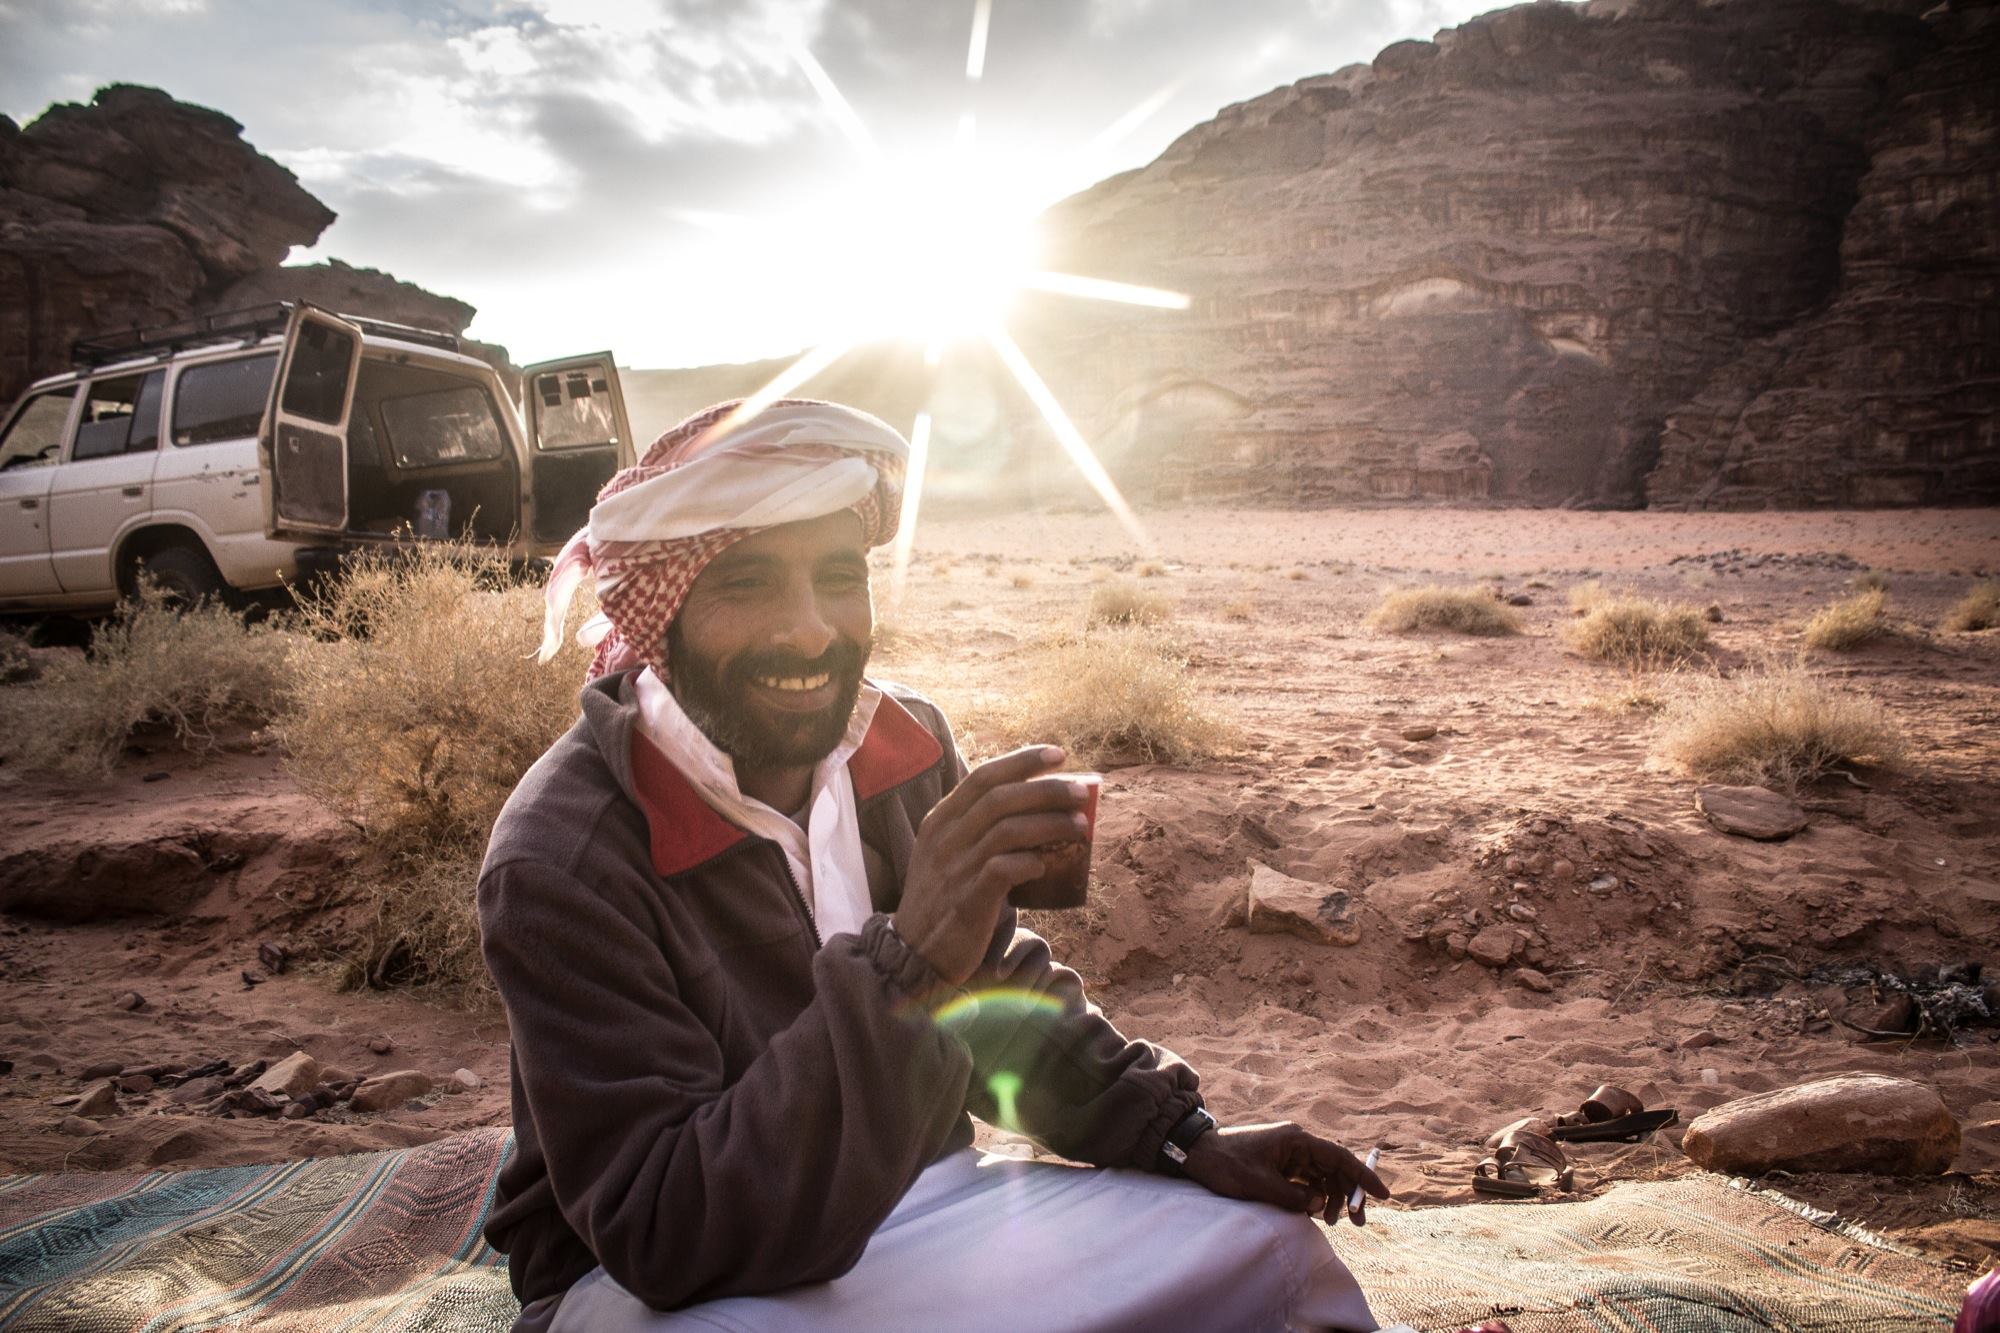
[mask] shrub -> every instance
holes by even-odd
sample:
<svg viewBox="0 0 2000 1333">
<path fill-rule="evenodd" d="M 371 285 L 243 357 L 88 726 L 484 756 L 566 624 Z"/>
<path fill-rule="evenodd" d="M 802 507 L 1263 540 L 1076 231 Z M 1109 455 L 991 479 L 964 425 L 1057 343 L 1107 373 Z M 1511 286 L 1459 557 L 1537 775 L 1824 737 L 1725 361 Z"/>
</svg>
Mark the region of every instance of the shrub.
<svg viewBox="0 0 2000 1333">
<path fill-rule="evenodd" d="M 283 686 L 286 636 L 268 622 L 251 625 L 220 604 L 204 603 L 184 611 L 172 608 L 157 588 L 148 586 L 95 628 L 85 653 L 58 655 L 44 667 L 37 682 L 0 692 L 0 735 L 5 735 L 9 763 L 23 769 L 82 777 L 109 773 L 133 732 L 143 726 L 165 727 L 186 748 L 198 754 L 214 746 L 216 726 L 230 721 L 262 722 L 274 712 Z"/>
<path fill-rule="evenodd" d="M 1767 666 L 1729 678 L 1701 677 L 1671 701 L 1665 713 L 1659 748 L 1671 762 L 1697 779 L 1798 788 L 1840 765 L 1897 766 L 1905 750 L 1899 730 L 1879 703 L 1863 695 L 1837 691 L 1796 664 Z"/>
<path fill-rule="evenodd" d="M 1879 589 L 1870 589 L 1836 602 L 1815 614 L 1806 624 L 1804 639 L 1810 647 L 1837 651 L 1848 650 L 1887 634 L 1891 628 L 1884 611 L 1886 594 Z"/>
<path fill-rule="evenodd" d="M 1514 612 L 1481 588 L 1447 588 L 1435 585 L 1391 593 L 1370 615 L 1367 621 L 1377 628 L 1396 633 L 1437 630 L 1484 636 L 1520 634 L 1520 621 Z"/>
<path fill-rule="evenodd" d="M 543 617 L 540 588 L 509 583 L 501 570 L 468 547 L 430 543 L 402 559 L 365 559 L 302 600 L 301 625 L 311 636 L 291 653 L 292 689 L 278 731 L 301 787 L 357 822 L 375 841 L 398 851 L 480 843 L 520 775 L 574 721 L 587 652 L 568 639 L 556 660 L 543 667 L 533 659 Z"/>
<path fill-rule="evenodd" d="M 1050 645 L 1030 664 L 1023 693 L 1006 718 L 1004 729 L 1022 743 L 1042 741 L 1063 745 L 1075 763 L 1095 763 L 1111 757 L 1182 764 L 1218 753 L 1228 742 L 1230 734 L 1198 687 L 1185 661 L 1143 629 L 1124 627 L 1098 630 Z"/>
<path fill-rule="evenodd" d="M 1600 579 L 1590 579 L 1583 583 L 1572 586 L 1569 592 L 1569 604 L 1573 613 L 1580 615 L 1584 614 L 1600 603 L 1608 599 L 1608 595 Z"/>
<path fill-rule="evenodd" d="M 1565 638 L 1583 656 L 1642 670 L 1660 669 L 1699 656 L 1709 644 L 1709 631 L 1704 615 L 1691 607 L 1665 604 L 1624 596 L 1593 601 L 1581 619 L 1566 627 Z"/>
<path fill-rule="evenodd" d="M 1234 622 L 1250 622 L 1256 619 L 1256 605 L 1249 600 L 1239 599 L 1224 604 L 1221 608 L 1221 614 L 1224 619 Z"/>
<path fill-rule="evenodd" d="M 1851 586 L 1862 591 L 1888 591 L 1888 580 L 1882 572 L 1874 570 L 1865 570 L 1850 580 Z"/>
<path fill-rule="evenodd" d="M 1284 577 L 1290 581 L 1304 581 L 1309 577 L 1306 570 L 1302 568 L 1293 568 L 1286 571 Z"/>
<path fill-rule="evenodd" d="M 344 960 L 339 984 L 348 989 L 425 985 L 433 996 L 473 1008 L 492 1003 L 496 993 L 481 956 L 475 890 L 484 848 L 478 845 L 442 844 L 431 848 L 407 849 L 361 877 L 358 896 L 368 914 L 331 948 Z"/>
<path fill-rule="evenodd" d="M 1947 612 L 1939 627 L 1943 632 L 1968 632 L 2000 627 L 2000 581 L 1985 581 L 1974 586 Z"/>
<path fill-rule="evenodd" d="M 1010 577 L 1011 586 L 1017 589 L 1025 589 L 1032 586 L 1035 580 L 1033 575 L 1024 571 L 1013 573 Z"/>
<path fill-rule="evenodd" d="M 1087 625 L 1152 625 L 1161 623 L 1170 618 L 1172 611 L 1171 603 L 1165 595 L 1143 589 L 1130 580 L 1120 580 L 1107 583 L 1093 590 L 1087 615 Z"/>
<path fill-rule="evenodd" d="M 14 685 L 28 682 L 39 678 L 40 670 L 34 659 L 28 638 L 12 630 L 0 629 L 0 685 Z"/>
<path fill-rule="evenodd" d="M 1167 567 L 1163 562 L 1149 560 L 1141 563 L 1137 567 L 1136 572 L 1139 577 L 1149 578 L 1165 576 L 1168 571 Z"/>
</svg>

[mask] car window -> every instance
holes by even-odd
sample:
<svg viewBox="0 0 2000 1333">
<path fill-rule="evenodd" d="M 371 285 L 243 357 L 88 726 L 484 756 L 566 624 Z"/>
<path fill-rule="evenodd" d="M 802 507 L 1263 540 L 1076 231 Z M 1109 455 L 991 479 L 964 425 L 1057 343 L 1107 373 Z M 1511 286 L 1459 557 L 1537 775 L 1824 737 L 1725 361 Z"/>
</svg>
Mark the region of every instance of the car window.
<svg viewBox="0 0 2000 1333">
<path fill-rule="evenodd" d="M 152 450 L 157 444 L 160 389 L 165 373 L 157 370 L 143 375 L 127 375 L 92 381 L 86 391 L 82 417 L 71 454 L 72 461 L 83 461 Z"/>
<path fill-rule="evenodd" d="M 607 379 L 582 367 L 536 375 L 534 391 L 540 398 L 538 445 L 546 450 L 618 443 Z"/>
<path fill-rule="evenodd" d="M 72 385 L 38 394 L 27 400 L 0 442 L 0 470 L 51 464 L 56 461 L 61 447 L 63 431 L 77 388 Z"/>
<path fill-rule="evenodd" d="M 398 465 L 407 468 L 477 460 L 500 458 L 505 444 L 490 398 L 480 387 L 465 385 L 381 400 L 379 409 L 383 427 Z"/>
<path fill-rule="evenodd" d="M 248 358 L 192 366 L 180 372 L 176 383 L 171 438 L 177 447 L 255 436 L 262 419 L 277 361 L 275 352 Z"/>
<path fill-rule="evenodd" d="M 281 401 L 284 413 L 328 424 L 338 422 L 345 411 L 348 377 L 352 364 L 354 337 L 344 331 L 318 322 L 304 322 L 298 329 Z"/>
</svg>

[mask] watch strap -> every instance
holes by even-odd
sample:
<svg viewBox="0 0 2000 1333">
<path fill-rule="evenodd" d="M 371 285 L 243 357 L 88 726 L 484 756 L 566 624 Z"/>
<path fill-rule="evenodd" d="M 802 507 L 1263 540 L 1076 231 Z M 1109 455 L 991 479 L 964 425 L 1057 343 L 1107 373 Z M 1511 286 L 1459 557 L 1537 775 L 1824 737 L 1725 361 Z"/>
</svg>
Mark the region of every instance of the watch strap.
<svg viewBox="0 0 2000 1333">
<path fill-rule="evenodd" d="M 1217 1128 L 1217 1120 L 1203 1106 L 1197 1105 L 1170 1129 L 1160 1149 L 1158 1167 L 1163 1173 L 1177 1177 L 1183 1176 L 1189 1150 L 1202 1135 Z"/>
</svg>

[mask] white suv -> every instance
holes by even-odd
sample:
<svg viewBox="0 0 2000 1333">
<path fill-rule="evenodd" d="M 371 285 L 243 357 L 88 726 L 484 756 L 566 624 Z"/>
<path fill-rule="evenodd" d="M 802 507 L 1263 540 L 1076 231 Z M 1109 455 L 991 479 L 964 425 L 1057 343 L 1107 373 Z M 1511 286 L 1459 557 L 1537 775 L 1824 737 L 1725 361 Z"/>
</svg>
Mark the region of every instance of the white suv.
<svg viewBox="0 0 2000 1333">
<path fill-rule="evenodd" d="M 274 587 L 337 561 L 345 551 L 415 539 L 469 537 L 517 558 L 550 555 L 583 523 L 602 483 L 635 456 L 615 366 L 608 351 L 526 368 L 525 419 L 491 365 L 462 353 L 452 336 L 284 303 L 75 344 L 77 370 L 33 384 L 0 426 L 0 611 L 96 610 L 132 593 L 142 568 L 180 599 Z"/>
</svg>

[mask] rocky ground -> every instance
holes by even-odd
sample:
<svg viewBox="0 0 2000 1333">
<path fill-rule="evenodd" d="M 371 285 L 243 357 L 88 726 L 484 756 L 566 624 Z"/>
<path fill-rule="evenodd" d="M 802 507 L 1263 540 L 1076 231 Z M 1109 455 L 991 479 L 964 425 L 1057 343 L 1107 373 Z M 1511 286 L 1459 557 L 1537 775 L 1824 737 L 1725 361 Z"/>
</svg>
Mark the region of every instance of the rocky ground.
<svg viewBox="0 0 2000 1333">
<path fill-rule="evenodd" d="M 1792 1174 L 1769 1183 L 1958 1263 L 1989 1262 L 2000 1247 L 2000 1026 L 1974 1021 L 1918 1036 L 1867 1038 L 1857 1027 L 1908 1028 L 1907 982 L 1928 1005 L 2000 957 L 2000 636 L 1912 633 L 1847 655 L 1813 654 L 1816 670 L 1881 697 L 1911 736 L 1911 767 L 1803 792 L 1804 831 L 1772 843 L 1723 834 L 1694 805 L 1694 785 L 1652 757 L 1653 705 L 1673 684 L 1584 661 L 1562 647 L 1568 587 L 1585 580 L 1718 608 L 1717 665 L 1797 650 L 1802 621 L 1865 567 L 1887 575 L 1894 614 L 1927 627 L 1979 571 L 2000 570 L 2000 516 L 1990 511 L 1722 515 L 1408 510 L 1234 513 L 1148 513 L 1173 635 L 1239 736 L 1229 755 L 1196 768 L 1122 766 L 1107 773 L 1092 907 L 1039 921 L 1123 1029 L 1164 1042 L 1196 1064 L 1224 1121 L 1289 1116 L 1358 1147 L 1382 1144 L 1384 1173 L 1406 1206 L 1466 1203 L 1481 1139 L 1521 1115 L 1566 1111 L 1607 1080 L 1681 1112 L 1684 1123 L 1639 1145 L 1577 1147 L 1577 1191 L 1692 1169 L 1677 1147 L 1687 1119 L 1730 1100 L 1848 1071 L 1910 1078 L 1936 1090 L 1963 1132 L 1953 1170 L 1942 1175 Z M 508 1118 L 506 1028 L 498 1013 L 444 1009 L 410 993 L 336 992 L 331 949 L 358 848 L 351 831 L 298 794 L 277 756 L 248 734 L 202 765 L 150 740 L 108 782 L 72 787 L 20 776 L 0 793 L 0 1172 L 212 1165 L 404 1145 Z M 1062 515 L 925 521 L 895 638 L 876 669 L 939 697 L 975 754 L 1003 743 L 993 717 L 1047 638 L 1078 623 L 1093 587 L 1143 566 L 1109 519 Z M 1498 640 L 1380 635 L 1362 621 L 1386 588 L 1433 580 L 1486 582 L 1525 602 L 1526 635 Z M 1333 939 L 1249 930 L 1244 912 L 1255 876 L 1347 895 Z"/>
</svg>

